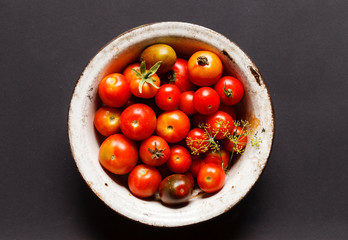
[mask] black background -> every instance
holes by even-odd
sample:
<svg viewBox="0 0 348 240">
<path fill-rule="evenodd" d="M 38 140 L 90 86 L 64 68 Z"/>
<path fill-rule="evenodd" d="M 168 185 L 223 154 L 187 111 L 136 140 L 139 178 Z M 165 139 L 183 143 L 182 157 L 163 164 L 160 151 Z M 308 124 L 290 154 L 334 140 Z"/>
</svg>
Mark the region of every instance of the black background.
<svg viewBox="0 0 348 240">
<path fill-rule="evenodd" d="M 348 239 L 348 147 L 347 143 L 348 91 L 348 1 L 316 1 L 263 1 L 259 0 L 233 1 L 226 0 L 206 1 L 131 1 L 127 0 L 79 1 L 49 1 L 1 0 L 0 5 L 0 119 L 1 123 L 0 158 L 0 239 L 158 239 L 165 237 L 169 239 L 197 238 L 234 239 Z M 70 151 L 67 130 L 67 118 L 70 100 L 75 84 L 84 68 L 97 51 L 116 36 L 133 27 L 159 21 L 182 21 L 202 25 L 221 33 L 239 45 L 255 62 L 269 87 L 274 106 L 276 123 L 273 150 L 267 166 L 259 181 L 245 199 L 230 211 L 209 221 L 191 226 L 168 229 L 147 226 L 122 217 L 105 206 L 89 189 L 78 172 Z"/>
</svg>

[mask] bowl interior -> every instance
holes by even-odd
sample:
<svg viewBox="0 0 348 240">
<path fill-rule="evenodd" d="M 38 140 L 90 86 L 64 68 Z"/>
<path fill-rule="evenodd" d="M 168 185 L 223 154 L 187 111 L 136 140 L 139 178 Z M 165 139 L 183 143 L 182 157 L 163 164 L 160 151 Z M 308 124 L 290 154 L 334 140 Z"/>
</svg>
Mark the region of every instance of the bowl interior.
<svg viewBox="0 0 348 240">
<path fill-rule="evenodd" d="M 192 24 L 175 22 L 166 22 L 142 26 L 120 35 L 104 47 L 91 61 L 81 76 L 76 86 L 71 102 L 69 114 L 69 136 L 72 153 L 81 174 L 94 193 L 110 207 L 122 215 L 143 223 L 158 226 L 179 226 L 191 224 L 210 219 L 228 210 L 244 197 L 257 180 L 266 164 L 271 148 L 273 137 L 273 116 L 271 102 L 267 89 L 255 65 L 238 46 L 221 35 L 209 29 Z M 244 153 L 236 160 L 227 174 L 224 188 L 216 194 L 204 194 L 196 190 L 188 204 L 178 207 L 167 207 L 155 198 L 143 200 L 133 196 L 128 190 L 126 176 L 114 176 L 102 168 L 98 161 L 98 155 L 99 147 L 103 139 L 95 130 L 93 124 L 94 113 L 101 104 L 97 91 L 100 80 L 109 73 L 120 72 L 130 63 L 137 61 L 142 50 L 153 43 L 165 43 L 173 47 L 179 56 L 186 59 L 196 51 L 201 50 L 209 50 L 218 54 L 224 65 L 225 74 L 234 76 L 241 80 L 245 89 L 245 95 L 242 101 L 238 106 L 238 119 L 248 120 L 251 124 L 252 133 L 263 140 L 259 147 L 251 146 L 250 139 Z"/>
</svg>

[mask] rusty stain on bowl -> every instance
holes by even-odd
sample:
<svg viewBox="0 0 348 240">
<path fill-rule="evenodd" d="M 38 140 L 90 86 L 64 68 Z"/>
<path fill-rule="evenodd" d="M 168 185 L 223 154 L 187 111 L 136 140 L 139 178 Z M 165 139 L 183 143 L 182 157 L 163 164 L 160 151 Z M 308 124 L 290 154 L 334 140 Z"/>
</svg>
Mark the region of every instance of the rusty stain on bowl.
<svg viewBox="0 0 348 240">
<path fill-rule="evenodd" d="M 220 34 L 210 29 L 194 24 L 179 22 L 163 22 L 139 26 L 120 35 L 104 46 L 88 64 L 77 83 L 71 100 L 68 119 L 68 131 L 71 151 L 79 172 L 90 188 L 106 205 L 118 213 L 129 218 L 142 223 L 155 226 L 172 227 L 188 225 L 208 220 L 226 212 L 238 203 L 248 193 L 260 176 L 267 162 L 272 147 L 274 130 L 274 120 L 271 99 L 267 88 L 256 66 L 244 52 L 234 43 Z M 198 50 L 210 50 L 221 56 L 226 72 L 239 77 L 243 84 L 248 95 L 241 104 L 246 110 L 240 116 L 246 116 L 254 129 L 262 133 L 262 142 L 259 148 L 253 148 L 248 144 L 243 155 L 236 159 L 226 176 L 225 186 L 218 193 L 208 196 L 197 191 L 188 204 L 175 208 L 166 206 L 156 199 L 146 200 L 134 197 L 123 183 L 104 170 L 98 162 L 98 154 L 100 143 L 100 139 L 93 126 L 94 114 L 100 104 L 97 94 L 98 84 L 103 77 L 115 71 L 121 72 L 125 66 L 137 60 L 140 53 L 145 47 L 155 43 L 168 43 L 182 56 L 186 57 Z"/>
</svg>

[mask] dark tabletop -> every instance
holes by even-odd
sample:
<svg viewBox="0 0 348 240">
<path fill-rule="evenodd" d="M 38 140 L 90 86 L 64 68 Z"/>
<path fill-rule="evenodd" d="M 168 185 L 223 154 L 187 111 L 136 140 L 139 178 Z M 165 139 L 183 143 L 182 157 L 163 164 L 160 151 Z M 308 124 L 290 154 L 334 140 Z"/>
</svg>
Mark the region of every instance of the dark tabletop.
<svg viewBox="0 0 348 240">
<path fill-rule="evenodd" d="M 1 108 L 0 121 L 1 134 L 0 147 L 0 239 L 164 239 L 208 239 L 300 239 L 348 239 L 348 99 L 348 4 L 346 0 L 317 1 L 313 0 L 271 1 L 254 0 L 236 1 L 225 0 L 207 1 L 132 1 L 128 0 L 78 1 L 47 1 L 1 0 L 0 5 L 0 104 Z M 85 67 L 96 52 L 112 39 L 126 30 L 140 25 L 160 21 L 180 21 L 198 24 L 212 29 L 226 36 L 242 48 L 255 62 L 269 87 L 275 111 L 275 137 L 272 154 L 262 176 L 250 193 L 236 207 L 224 214 L 211 220 L 196 225 L 169 229 L 146 226 L 118 215 L 102 203 L 89 189 L 80 175 L 71 155 L 67 131 L 67 118 L 70 99 L 77 80 Z"/>
</svg>

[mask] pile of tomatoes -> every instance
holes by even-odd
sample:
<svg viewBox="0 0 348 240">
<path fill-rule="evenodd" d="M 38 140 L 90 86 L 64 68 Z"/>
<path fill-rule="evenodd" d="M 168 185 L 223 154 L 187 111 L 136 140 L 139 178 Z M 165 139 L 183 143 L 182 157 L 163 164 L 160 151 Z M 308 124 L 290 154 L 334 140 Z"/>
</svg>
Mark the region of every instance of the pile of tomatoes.
<svg viewBox="0 0 348 240">
<path fill-rule="evenodd" d="M 236 114 L 233 106 L 243 98 L 244 90 L 242 83 L 233 76 L 223 76 L 223 65 L 220 59 L 215 53 L 208 51 L 197 51 L 187 60 L 177 57 L 175 50 L 167 44 L 154 44 L 143 50 L 140 56 L 140 61 L 129 65 L 120 73 L 113 73 L 104 77 L 99 84 L 98 93 L 103 105 L 95 112 L 94 125 L 100 134 L 106 137 L 100 147 L 99 154 L 99 162 L 106 170 L 118 175 L 128 175 L 128 186 L 131 193 L 140 198 L 148 198 L 158 192 L 161 200 L 167 204 L 176 204 L 188 201 L 196 184 L 204 191 L 210 193 L 218 191 L 224 186 L 225 173 L 231 161 L 230 156 L 237 147 L 244 148 L 248 138 L 244 136 L 236 143 L 231 136 L 242 136 L 243 129 L 234 125 Z"/>
</svg>

